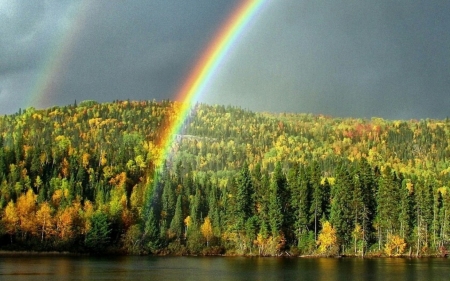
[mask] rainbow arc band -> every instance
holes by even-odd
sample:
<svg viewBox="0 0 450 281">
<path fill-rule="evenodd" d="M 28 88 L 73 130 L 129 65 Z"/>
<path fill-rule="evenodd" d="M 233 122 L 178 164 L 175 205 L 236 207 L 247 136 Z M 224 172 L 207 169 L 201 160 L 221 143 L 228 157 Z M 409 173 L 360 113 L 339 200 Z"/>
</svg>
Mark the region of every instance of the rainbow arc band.
<svg viewBox="0 0 450 281">
<path fill-rule="evenodd" d="M 161 148 L 159 157 L 157 157 L 154 183 L 158 182 L 156 178 L 170 152 L 176 136 L 179 132 L 186 118 L 204 90 L 208 83 L 240 36 L 249 23 L 259 12 L 266 0 L 247 0 L 242 1 L 222 25 L 214 38 L 210 42 L 190 73 L 177 94 L 175 100 L 182 101 L 175 105 L 175 118 L 168 123 L 166 129 L 161 130 L 162 135 L 159 147 Z"/>
<path fill-rule="evenodd" d="M 86 19 L 92 15 L 93 5 L 94 2 L 89 0 L 80 0 L 68 8 L 66 12 L 67 22 L 66 27 L 61 29 L 61 33 L 54 37 L 57 39 L 53 43 L 54 47 L 49 49 L 47 57 L 43 66 L 37 77 L 33 87 L 25 103 L 25 108 L 32 106 L 33 107 L 39 108 L 47 104 L 51 104 L 52 96 L 54 93 L 53 87 L 57 86 L 58 82 L 64 74 L 65 72 L 64 68 L 67 62 L 69 62 L 72 57 L 73 51 L 79 37 L 85 27 Z"/>
</svg>

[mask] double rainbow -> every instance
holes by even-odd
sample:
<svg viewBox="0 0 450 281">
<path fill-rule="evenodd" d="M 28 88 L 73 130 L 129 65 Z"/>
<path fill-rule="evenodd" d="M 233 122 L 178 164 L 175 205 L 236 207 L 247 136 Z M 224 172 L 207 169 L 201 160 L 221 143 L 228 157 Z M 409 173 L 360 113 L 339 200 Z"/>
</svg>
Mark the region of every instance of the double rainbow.
<svg viewBox="0 0 450 281">
<path fill-rule="evenodd" d="M 251 21 L 262 7 L 266 0 L 243 0 L 236 8 L 221 26 L 215 36 L 209 43 L 185 81 L 177 93 L 175 99 L 182 102 L 175 104 L 175 113 L 170 121 L 161 128 L 161 136 L 158 145 L 157 155 L 155 155 L 155 182 L 157 175 L 161 170 L 166 158 L 169 156 L 171 148 L 179 131 L 192 107 L 198 100 L 208 83 L 240 36 Z M 58 41 L 54 43 L 55 48 L 50 50 L 48 59 L 41 74 L 38 78 L 26 104 L 30 106 L 39 106 L 51 98 L 50 93 L 54 91 L 50 90 L 58 80 L 59 75 L 63 73 L 63 69 L 65 64 L 70 57 L 72 47 L 84 27 L 84 23 L 91 5 L 88 0 L 81 0 L 73 10 L 68 10 L 67 14 L 70 24 Z M 74 11 L 78 11 L 71 14 Z"/>
</svg>

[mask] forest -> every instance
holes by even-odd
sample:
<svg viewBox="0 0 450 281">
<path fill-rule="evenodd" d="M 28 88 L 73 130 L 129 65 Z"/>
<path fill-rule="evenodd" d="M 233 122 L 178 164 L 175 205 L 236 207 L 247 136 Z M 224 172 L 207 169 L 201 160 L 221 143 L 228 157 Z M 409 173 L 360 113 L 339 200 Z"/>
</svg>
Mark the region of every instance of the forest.
<svg viewBox="0 0 450 281">
<path fill-rule="evenodd" d="M 28 108 L 0 118 L 0 249 L 8 251 L 65 251 L 79 253 L 206 255 L 315 256 L 353 255 L 360 256 L 413 256 L 446 255 L 450 240 L 450 145 L 450 120 L 399 120 L 340 118 L 312 114 L 255 112 L 230 106 L 195 104 L 164 158 L 162 170 L 155 166 L 163 148 L 161 138 L 181 106 L 177 101 L 117 101 L 106 103 L 84 101 L 77 104 L 40 109 Z"/>
</svg>

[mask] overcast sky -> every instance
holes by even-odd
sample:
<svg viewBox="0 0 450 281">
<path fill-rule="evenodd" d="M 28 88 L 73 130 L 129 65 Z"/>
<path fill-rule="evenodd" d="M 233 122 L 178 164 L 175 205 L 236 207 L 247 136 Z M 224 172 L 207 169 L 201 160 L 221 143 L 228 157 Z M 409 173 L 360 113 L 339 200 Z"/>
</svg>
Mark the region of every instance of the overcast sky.
<svg viewBox="0 0 450 281">
<path fill-rule="evenodd" d="M 343 117 L 380 117 L 392 119 L 446 118 L 450 113 L 450 1 L 434 0 L 423 1 L 411 0 L 333 0 L 327 1 L 267 0 L 241 35 L 201 95 L 201 102 L 235 105 L 258 111 L 312 113 Z M 240 1 L 222 0 L 130 0 L 0 0 L 0 114 L 8 114 L 30 106 L 41 108 L 90 99 L 105 102 L 118 99 L 149 100 L 173 99 L 196 60 L 220 26 Z M 45 88 L 38 99 L 32 99 L 39 87 Z"/>
</svg>

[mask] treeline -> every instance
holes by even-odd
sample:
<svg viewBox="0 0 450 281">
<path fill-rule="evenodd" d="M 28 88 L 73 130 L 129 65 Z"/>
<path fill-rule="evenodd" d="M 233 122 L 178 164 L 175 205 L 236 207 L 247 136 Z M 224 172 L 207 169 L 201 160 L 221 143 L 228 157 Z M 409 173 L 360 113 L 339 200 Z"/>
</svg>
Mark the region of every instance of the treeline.
<svg viewBox="0 0 450 281">
<path fill-rule="evenodd" d="M 448 120 L 390 121 L 379 119 L 342 119 L 306 114 L 279 114 L 257 113 L 232 107 L 196 105 L 165 158 L 164 170 L 156 175 L 154 166 L 161 151 L 160 139 L 180 107 L 178 103 L 167 101 L 118 101 L 102 104 L 87 100 L 79 104 L 42 110 L 29 109 L 0 118 L 0 206 L 2 210 L 0 248 L 14 250 L 65 250 L 81 252 L 103 252 L 197 254 L 293 255 L 304 254 L 357 254 L 414 255 L 445 254 L 449 241 L 449 168 L 448 164 L 450 127 Z"/>
</svg>

